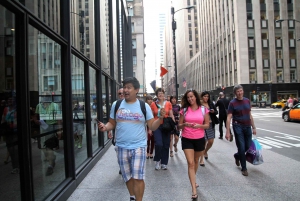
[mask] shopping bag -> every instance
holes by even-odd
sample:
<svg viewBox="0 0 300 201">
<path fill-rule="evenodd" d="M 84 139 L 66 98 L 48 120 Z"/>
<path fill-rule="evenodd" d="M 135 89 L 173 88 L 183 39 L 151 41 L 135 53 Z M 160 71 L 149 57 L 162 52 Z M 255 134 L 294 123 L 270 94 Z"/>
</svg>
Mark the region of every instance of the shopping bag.
<svg viewBox="0 0 300 201">
<path fill-rule="evenodd" d="M 253 139 L 250 147 L 246 153 L 246 160 L 250 163 L 254 165 L 258 165 L 263 163 L 264 161 L 263 162 L 262 151 L 262 147 L 257 140 L 258 139 Z"/>
</svg>

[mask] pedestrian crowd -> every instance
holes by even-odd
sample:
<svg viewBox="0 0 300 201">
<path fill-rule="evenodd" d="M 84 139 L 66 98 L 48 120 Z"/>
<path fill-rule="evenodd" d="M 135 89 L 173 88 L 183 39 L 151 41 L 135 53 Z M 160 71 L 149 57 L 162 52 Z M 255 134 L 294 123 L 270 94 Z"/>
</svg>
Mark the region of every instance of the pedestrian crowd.
<svg viewBox="0 0 300 201">
<path fill-rule="evenodd" d="M 173 157 L 174 153 L 178 152 L 177 145 L 180 137 L 181 139 L 181 146 L 187 160 L 188 172 L 192 193 L 191 199 L 198 199 L 196 176 L 198 167 L 205 167 L 205 160 L 208 160 L 208 154 L 210 149 L 213 145 L 215 137 L 215 126 L 219 124 L 220 135 L 218 139 L 223 140 L 223 123 L 226 128 L 225 137 L 228 141 L 233 141 L 234 135 L 238 152 L 234 154 L 234 161 L 237 166 L 241 166 L 241 172 L 243 176 L 248 176 L 245 153 L 250 147 L 252 140 L 252 134 L 256 135 L 256 130 L 253 118 L 251 114 L 251 107 L 250 100 L 244 97 L 243 87 L 239 85 L 234 86 L 233 91 L 235 98 L 229 102 L 222 91 L 216 103 L 210 100 L 210 94 L 206 91 L 199 94 L 196 90 L 187 90 L 181 100 L 181 105 L 177 104 L 177 97 L 169 95 L 167 100 L 164 89 L 159 88 L 155 91 L 156 99 L 150 96 L 146 96 L 145 102 L 138 99 L 137 95 L 139 91 L 140 85 L 138 81 L 135 77 L 130 77 L 123 80 L 123 94 L 122 99 L 114 102 L 111 108 L 109 121 L 105 123 L 98 121 L 98 129 L 103 132 L 109 132 L 108 138 L 114 138 L 116 155 L 122 177 L 126 184 L 131 200 L 142 201 L 145 188 L 145 161 L 149 159 L 155 161 L 154 171 L 168 170 L 169 157 Z M 229 126 L 232 121 L 233 135 Z M 114 130 L 113 135 L 108 131 Z"/>
</svg>

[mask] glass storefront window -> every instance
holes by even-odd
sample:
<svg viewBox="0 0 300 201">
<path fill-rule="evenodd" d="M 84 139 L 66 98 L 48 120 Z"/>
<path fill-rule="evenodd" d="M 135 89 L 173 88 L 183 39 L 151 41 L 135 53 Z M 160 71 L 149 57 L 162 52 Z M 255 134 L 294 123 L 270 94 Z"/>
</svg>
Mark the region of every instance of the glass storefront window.
<svg viewBox="0 0 300 201">
<path fill-rule="evenodd" d="M 97 115 L 98 106 L 97 101 L 97 96 L 96 89 L 97 91 L 96 78 L 96 71 L 94 68 L 90 67 L 89 68 L 89 74 L 90 92 L 90 102 L 91 100 L 90 106 L 91 112 L 90 110 L 91 118 L 91 123 L 92 141 L 92 148 L 93 152 L 99 147 L 98 144 L 98 131 L 97 120 L 96 120 L 98 116 Z"/>
<path fill-rule="evenodd" d="M 77 168 L 87 159 L 86 128 L 86 117 L 85 102 L 84 69 L 84 62 L 80 59 L 73 55 L 72 56 L 72 62 L 71 66 L 72 70 L 72 97 L 73 119 L 73 130 L 75 154 L 75 167 Z"/>
<path fill-rule="evenodd" d="M 108 122 L 109 113 L 108 109 L 109 107 L 107 105 L 106 99 L 107 95 L 106 88 L 107 79 L 102 73 L 101 77 L 102 75 L 102 99 L 103 109 L 102 107 L 103 115 L 103 122 L 106 123 Z M 108 139 L 107 134 L 107 132 L 104 132 L 104 141 L 105 143 Z"/>
<path fill-rule="evenodd" d="M 110 30 L 109 23 L 109 18 L 107 10 L 108 10 L 107 2 L 105 1 L 100 1 L 100 5 L 99 9 L 100 15 L 100 29 L 101 47 L 101 64 L 102 70 L 106 71 L 109 75 L 110 65 L 110 57 L 108 56 L 110 51 L 109 40 L 109 28 Z"/>
<path fill-rule="evenodd" d="M 34 185 L 34 195 L 36 200 L 42 200 L 60 184 L 65 178 L 65 171 L 63 139 L 63 123 L 62 106 L 61 63 L 61 46 L 48 37 L 40 31 L 29 25 L 28 33 L 29 53 L 28 57 L 29 67 L 29 81 L 30 101 L 31 139 L 32 143 L 31 147 Z"/>
<path fill-rule="evenodd" d="M 53 30 L 59 34 L 61 33 L 60 22 L 61 17 L 60 16 L 60 1 L 51 0 L 45 1 L 19 0 L 20 4 L 21 3 L 27 8 L 43 22 Z"/>
<path fill-rule="evenodd" d="M 0 167 L 1 187 L 1 200 L 21 200 L 19 170 L 18 139 L 17 118 L 17 106 L 16 99 L 19 98 L 15 88 L 17 80 L 16 79 L 16 69 L 15 62 L 16 58 L 15 51 L 15 40 L 16 42 L 15 33 L 15 15 L 4 7 L 0 5 L 1 20 L 0 21 L 0 93 L 1 105 L 0 109 L 1 117 L 0 142 L 0 153 L 1 157 L 4 161 Z"/>
<path fill-rule="evenodd" d="M 266 102 L 266 104 L 271 104 L 270 97 L 270 91 L 262 91 L 255 93 L 251 92 L 250 95 L 250 100 L 252 105 L 256 105 L 256 103 L 262 102 Z"/>
<path fill-rule="evenodd" d="M 94 1 L 92 0 L 78 1 L 72 0 L 71 3 L 71 30 L 72 38 L 71 36 L 72 44 L 73 46 L 90 59 L 90 60 L 95 61 L 95 29 L 94 6 Z"/>
</svg>

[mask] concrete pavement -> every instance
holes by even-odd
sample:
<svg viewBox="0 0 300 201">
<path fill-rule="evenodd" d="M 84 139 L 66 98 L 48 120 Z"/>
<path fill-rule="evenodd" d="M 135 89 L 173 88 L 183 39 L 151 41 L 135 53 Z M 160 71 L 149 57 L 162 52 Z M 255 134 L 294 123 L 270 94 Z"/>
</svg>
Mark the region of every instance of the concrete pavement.
<svg viewBox="0 0 300 201">
<path fill-rule="evenodd" d="M 201 186 L 197 189 L 199 201 L 233 201 L 231 200 L 244 201 L 252 200 L 259 201 L 267 201 L 300 200 L 300 174 L 299 172 L 300 162 L 278 154 L 269 150 L 263 150 L 264 163 L 255 167 L 247 162 L 249 176 L 246 177 L 241 174 L 241 169 L 235 165 L 233 155 L 236 150 L 235 142 L 230 142 L 216 138 L 212 148 L 207 155 L 209 155 L 204 167 L 199 166 L 197 174 L 197 183 Z M 121 177 L 118 173 L 119 169 L 113 145 L 108 150 L 74 192 L 68 200 L 71 201 L 86 201 L 90 200 L 111 201 L 125 201 L 129 200 L 129 195 L 126 186 Z M 179 152 L 169 159 L 168 170 L 154 170 L 155 162 L 149 159 L 146 162 L 146 187 L 143 201 L 180 201 L 191 200 L 192 194 L 187 172 L 187 163 L 183 152 L 179 145 Z M 216 136 L 219 136 L 218 131 L 216 131 Z"/>
</svg>

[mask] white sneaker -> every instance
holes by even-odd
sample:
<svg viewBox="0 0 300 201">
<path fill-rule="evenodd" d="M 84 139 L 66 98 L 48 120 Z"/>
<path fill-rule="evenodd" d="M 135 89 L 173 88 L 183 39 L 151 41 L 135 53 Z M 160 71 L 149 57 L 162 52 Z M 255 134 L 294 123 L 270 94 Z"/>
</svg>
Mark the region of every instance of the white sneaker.
<svg viewBox="0 0 300 201">
<path fill-rule="evenodd" d="M 162 170 L 167 170 L 167 165 L 162 164 L 161 167 Z"/>
<path fill-rule="evenodd" d="M 156 161 L 155 170 L 157 170 L 161 169 L 160 166 L 160 162 L 158 161 Z"/>
</svg>

